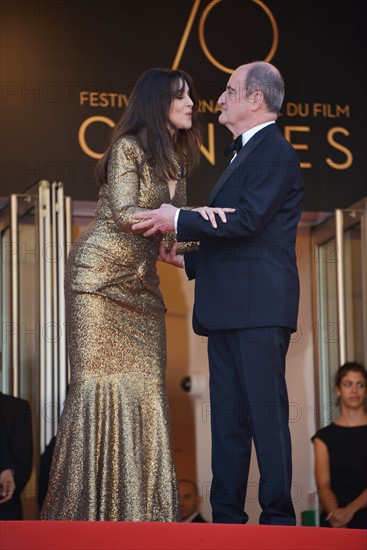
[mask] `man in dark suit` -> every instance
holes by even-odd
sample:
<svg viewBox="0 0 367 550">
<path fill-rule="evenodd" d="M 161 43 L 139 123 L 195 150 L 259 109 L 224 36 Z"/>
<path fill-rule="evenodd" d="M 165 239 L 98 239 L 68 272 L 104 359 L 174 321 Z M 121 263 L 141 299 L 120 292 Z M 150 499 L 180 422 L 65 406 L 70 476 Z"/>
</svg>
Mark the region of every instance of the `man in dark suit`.
<svg viewBox="0 0 367 550">
<path fill-rule="evenodd" d="M 299 298 L 299 285 L 295 251 L 296 229 L 301 213 L 303 190 L 298 157 L 275 124 L 284 98 L 284 82 L 279 72 L 273 65 L 263 62 L 254 62 L 240 67 L 232 74 L 218 102 L 222 108 L 219 119 L 238 139 L 237 153 L 212 190 L 206 207 L 193 211 L 182 210 L 178 212 L 170 205 L 162 205 L 159 210 L 138 214 L 137 218 L 148 219 L 133 226 L 147 237 L 158 231 L 177 230 L 177 241 L 200 241 L 199 251 L 185 254 L 184 261 L 188 277 L 195 280 L 194 331 L 208 336 L 210 379 L 213 478 L 211 492 L 213 521 L 221 523 L 247 523 L 248 517 L 244 510 L 252 440 L 255 446 L 260 473 L 259 499 L 262 510 L 259 522 L 263 524 L 295 525 L 295 515 L 291 497 L 291 444 L 288 423 L 288 399 L 285 378 L 285 360 L 291 333 L 296 330 Z M 161 247 L 160 256 L 164 261 L 182 267 L 184 259 L 176 254 L 176 244 L 169 254 Z M 223 207 L 235 207 L 235 213 L 224 213 Z"/>
<path fill-rule="evenodd" d="M 14 470 L 15 488 L 14 494 L 10 500 L 0 505 L 0 520 L 21 520 L 23 516 L 20 496 L 28 481 L 31 474 L 32 464 L 32 435 L 31 412 L 29 404 L 26 400 L 16 397 L 4 394 L 0 392 L 0 421 L 5 439 L 5 444 L 13 465 Z"/>
<path fill-rule="evenodd" d="M 179 498 L 181 518 L 181 522 L 192 523 L 206 523 L 206 521 L 200 513 L 199 509 L 201 500 L 196 483 L 190 480 L 184 479 L 178 479 Z"/>
</svg>

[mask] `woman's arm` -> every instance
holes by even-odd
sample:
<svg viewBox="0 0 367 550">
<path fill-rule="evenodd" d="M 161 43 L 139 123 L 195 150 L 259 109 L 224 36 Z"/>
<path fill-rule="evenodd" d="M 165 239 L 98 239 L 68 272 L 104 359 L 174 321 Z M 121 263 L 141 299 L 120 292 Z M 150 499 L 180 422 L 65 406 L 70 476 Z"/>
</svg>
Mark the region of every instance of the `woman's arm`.
<svg viewBox="0 0 367 550">
<path fill-rule="evenodd" d="M 184 266 L 184 258 L 182 254 L 178 254 L 177 250 L 179 243 L 176 242 L 175 241 L 168 251 L 164 240 L 162 240 L 159 249 L 158 260 L 176 267 L 183 268 Z"/>
<path fill-rule="evenodd" d="M 143 158 L 143 152 L 134 140 L 128 138 L 124 138 L 115 143 L 111 151 L 108 163 L 108 184 L 107 188 L 109 203 L 114 221 L 121 231 L 128 233 L 133 233 L 131 227 L 134 222 L 134 215 L 139 212 L 145 212 L 147 208 L 138 207 L 140 188 L 140 168 Z"/>
<path fill-rule="evenodd" d="M 367 507 L 367 488 L 354 500 L 344 507 L 339 507 L 336 496 L 330 487 L 330 462 L 328 449 L 325 443 L 316 437 L 314 440 L 315 460 L 315 474 L 318 490 L 319 497 L 322 508 L 327 515 L 327 519 L 332 527 L 346 527 L 357 511 Z"/>
<path fill-rule="evenodd" d="M 199 250 L 199 242 L 193 242 L 177 243 L 176 239 L 176 235 L 174 232 L 164 233 L 162 241 L 164 244 L 168 255 L 174 244 L 179 244 L 175 249 L 175 255 L 183 255 L 189 252 Z"/>
<path fill-rule="evenodd" d="M 338 502 L 336 496 L 330 487 L 330 462 L 328 449 L 325 443 L 319 438 L 315 437 L 313 441 L 314 445 L 315 459 L 315 474 L 319 498 L 321 506 L 324 512 L 329 515 L 338 508 Z"/>
</svg>

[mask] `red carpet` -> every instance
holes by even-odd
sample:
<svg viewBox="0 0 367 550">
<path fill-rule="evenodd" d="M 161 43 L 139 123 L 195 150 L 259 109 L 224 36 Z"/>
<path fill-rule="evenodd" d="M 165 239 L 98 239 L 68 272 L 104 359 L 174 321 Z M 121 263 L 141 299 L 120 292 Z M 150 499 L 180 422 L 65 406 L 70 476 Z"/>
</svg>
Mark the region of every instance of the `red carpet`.
<svg viewBox="0 0 367 550">
<path fill-rule="evenodd" d="M 21 522 L 0 522 L 0 550 L 7 550 L 367 550 L 367 531 L 344 529 L 333 529 L 306 527 L 277 527 L 252 525 L 174 524 L 151 523 L 89 522 L 56 522 L 25 521 Z"/>
</svg>

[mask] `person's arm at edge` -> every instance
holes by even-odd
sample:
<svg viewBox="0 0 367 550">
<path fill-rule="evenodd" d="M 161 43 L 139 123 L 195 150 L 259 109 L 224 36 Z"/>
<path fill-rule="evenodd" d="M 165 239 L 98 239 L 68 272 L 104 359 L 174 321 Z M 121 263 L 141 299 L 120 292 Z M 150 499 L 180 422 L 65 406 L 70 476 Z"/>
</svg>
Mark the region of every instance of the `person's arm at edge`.
<svg viewBox="0 0 367 550">
<path fill-rule="evenodd" d="M 316 436 L 313 441 L 315 457 L 315 475 L 319 498 L 322 509 L 328 515 L 333 512 L 338 508 L 338 502 L 336 496 L 330 487 L 330 464 L 328 448 L 324 442 Z"/>
<path fill-rule="evenodd" d="M 32 416 L 29 402 L 22 399 L 19 403 L 19 414 L 17 419 L 16 428 L 12 441 L 12 445 L 11 449 L 15 472 L 15 480 L 18 492 L 22 492 L 30 478 L 32 470 L 33 454 L 32 425 Z"/>
</svg>

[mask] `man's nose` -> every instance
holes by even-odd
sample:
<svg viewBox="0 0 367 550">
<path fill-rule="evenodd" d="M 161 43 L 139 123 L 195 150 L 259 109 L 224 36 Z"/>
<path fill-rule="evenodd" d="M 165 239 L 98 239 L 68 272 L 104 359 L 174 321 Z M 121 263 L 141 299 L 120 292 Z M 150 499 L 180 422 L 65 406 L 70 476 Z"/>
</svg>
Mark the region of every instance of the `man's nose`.
<svg viewBox="0 0 367 550">
<path fill-rule="evenodd" d="M 217 101 L 217 104 L 221 105 L 224 104 L 225 100 L 225 92 L 222 92 L 222 93 L 219 97 Z"/>
</svg>

